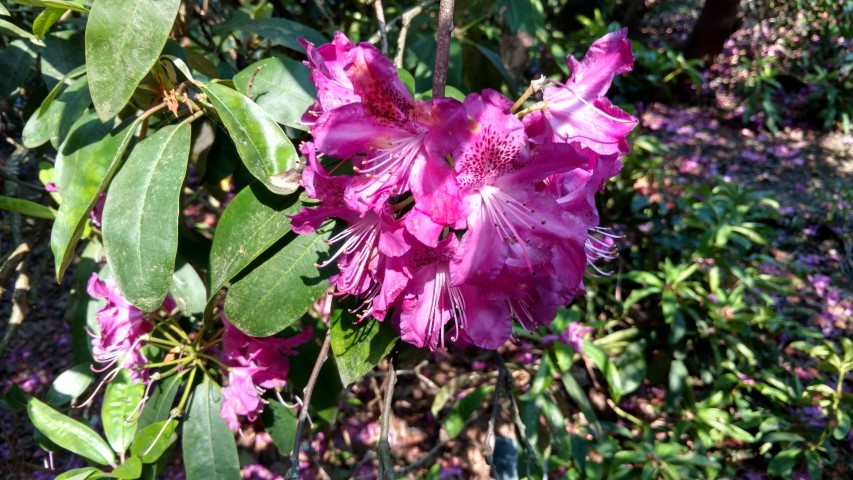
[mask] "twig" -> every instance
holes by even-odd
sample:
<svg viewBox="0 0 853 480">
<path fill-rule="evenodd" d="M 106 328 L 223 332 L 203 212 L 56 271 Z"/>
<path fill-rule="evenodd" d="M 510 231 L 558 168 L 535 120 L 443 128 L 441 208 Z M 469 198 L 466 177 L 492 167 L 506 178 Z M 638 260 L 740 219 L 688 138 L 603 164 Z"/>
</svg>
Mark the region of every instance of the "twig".
<svg viewBox="0 0 853 480">
<path fill-rule="evenodd" d="M 422 0 L 421 2 L 402 13 L 401 15 L 394 18 L 386 23 L 386 31 L 394 26 L 398 22 L 404 18 L 409 12 L 418 11 L 412 16 L 416 15 L 437 2 L 437 0 Z M 381 40 L 381 34 L 377 31 L 368 39 L 368 43 L 375 44 Z"/>
<path fill-rule="evenodd" d="M 437 98 L 444 97 L 448 71 L 449 59 L 450 39 L 453 28 L 453 13 L 455 0 L 441 0 L 439 8 L 439 20 L 436 38 L 436 54 L 433 81 L 433 90 L 432 94 L 433 98 Z"/>
<path fill-rule="evenodd" d="M 388 52 L 388 46 L 387 31 L 384 14 L 384 9 L 381 0 L 374 0 L 373 4 L 377 21 L 379 28 L 379 32 L 381 40 L 381 50 L 383 54 L 387 56 Z"/>
<path fill-rule="evenodd" d="M 29 241 L 21 244 L 13 250 L 0 266 L 0 296 L 5 292 L 4 286 L 8 280 L 17 268 L 19 263 L 23 261 L 30 252 L 30 248 Z"/>
<path fill-rule="evenodd" d="M 393 394 L 396 381 L 396 375 L 393 360 L 390 360 L 388 376 L 386 382 L 384 399 L 380 421 L 381 430 L 378 445 L 378 451 L 380 460 L 379 475 L 379 479 L 395 480 L 395 474 L 391 457 L 391 452 L 389 439 L 388 441 L 390 425 L 392 418 Z"/>
<path fill-rule="evenodd" d="M 397 44 L 397 48 L 394 61 L 395 67 L 399 69 L 403 68 L 403 64 L 407 34 L 412 21 L 415 17 L 421 13 L 430 5 L 434 3 L 434 1 L 422 2 L 419 4 L 403 13 L 400 17 L 401 21 L 401 27 L 398 35 Z"/>
<path fill-rule="evenodd" d="M 297 424 L 293 449 L 291 455 L 291 466 L 286 475 L 287 480 L 299 480 L 299 453 L 301 449 L 301 445 L 302 431 L 308 418 L 309 408 L 313 391 L 322 366 L 326 359 L 329 350 L 331 338 L 331 328 L 327 328 L 325 339 L 318 356 L 307 384 L 303 392 L 303 403 Z"/>
<path fill-rule="evenodd" d="M 483 454 L 490 468 L 492 478 L 497 478 L 493 457 L 494 451 L 494 447 L 492 443 L 497 422 L 498 415 L 500 408 L 500 391 L 505 378 L 504 370 L 500 370 L 496 381 L 494 393 L 491 417 L 488 424 L 487 434 L 483 446 Z M 500 357 L 496 351 L 494 355 Z"/>
<path fill-rule="evenodd" d="M 251 90 L 256 76 L 264 67 L 263 65 L 259 65 L 255 70 L 250 76 L 247 83 L 246 90 L 246 95 L 251 101 L 252 97 Z"/>
<path fill-rule="evenodd" d="M 507 368 L 505 363 L 502 357 L 498 356 L 501 374 L 505 376 L 506 381 L 504 384 L 507 396 L 510 400 L 513 418 L 513 422 L 517 432 L 517 436 L 520 438 L 525 450 L 526 456 L 526 462 L 527 478 L 531 478 L 531 466 L 536 460 L 534 450 L 527 437 L 525 425 L 521 419 L 516 399 L 513 391 L 515 386 L 513 377 Z"/>
<path fill-rule="evenodd" d="M 4 357 L 10 345 L 14 334 L 18 327 L 23 323 L 28 307 L 28 295 L 30 288 L 29 281 L 29 277 L 25 270 L 26 266 L 26 262 L 21 262 L 18 267 L 19 274 L 15 283 L 13 298 L 12 310 L 8 324 L 0 345 L 0 360 Z"/>
</svg>

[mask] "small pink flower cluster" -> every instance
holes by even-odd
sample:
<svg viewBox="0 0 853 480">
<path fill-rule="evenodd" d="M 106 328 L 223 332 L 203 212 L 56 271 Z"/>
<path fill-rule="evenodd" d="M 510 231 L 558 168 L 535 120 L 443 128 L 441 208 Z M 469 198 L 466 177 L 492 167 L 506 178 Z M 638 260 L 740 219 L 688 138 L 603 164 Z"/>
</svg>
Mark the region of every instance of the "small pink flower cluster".
<svg viewBox="0 0 853 480">
<path fill-rule="evenodd" d="M 317 47 L 303 40 L 318 98 L 303 117 L 315 140 L 300 147 L 307 160 L 302 182 L 308 196 L 321 202 L 292 216 L 292 230 L 309 234 L 331 217 L 345 221 L 349 226 L 329 241 L 339 247 L 328 263 L 336 261 L 340 272 L 331 279 L 338 294 L 362 298 L 362 318 L 391 319 L 405 341 L 420 347 L 444 348 L 446 329 L 452 338 L 493 350 L 509 339 L 513 318 L 529 329 L 550 323 L 558 307 L 569 304 L 583 289 L 583 273 L 598 258 L 613 258 L 613 236 L 600 227 L 594 197 L 606 181 L 621 170 L 619 156 L 629 152 L 625 136 L 637 125 L 637 119 L 613 105 L 605 96 L 614 77 L 633 68 L 633 56 L 625 28 L 596 40 L 582 60 L 567 58 L 572 74 L 565 84 L 551 82 L 543 91 L 543 99 L 519 115 L 514 112 L 513 102 L 492 89 L 468 95 L 463 101 L 447 98 L 416 100 L 400 80 L 393 64 L 370 44 L 354 44 L 338 31 L 333 42 Z"/>
</svg>

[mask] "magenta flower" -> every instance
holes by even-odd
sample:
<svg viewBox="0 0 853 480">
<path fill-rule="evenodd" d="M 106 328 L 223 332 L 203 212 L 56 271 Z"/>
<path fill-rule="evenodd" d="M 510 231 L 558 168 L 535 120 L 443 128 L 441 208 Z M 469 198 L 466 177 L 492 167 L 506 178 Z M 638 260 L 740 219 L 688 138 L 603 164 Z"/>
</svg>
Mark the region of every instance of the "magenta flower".
<svg viewBox="0 0 853 480">
<path fill-rule="evenodd" d="M 90 296 L 106 300 L 106 304 L 98 310 L 96 315 L 99 328 L 97 335 L 91 332 L 93 357 L 97 362 L 105 364 L 99 372 L 116 366 L 116 369 L 108 375 L 108 380 L 115 376 L 120 368 L 128 368 L 134 382 L 147 381 L 148 370 L 136 368 L 149 362 L 141 352 L 142 345 L 147 335 L 155 326 L 147 320 L 143 312 L 128 302 L 122 295 L 113 280 L 101 280 L 97 273 L 93 273 L 88 283 L 87 290 Z"/>
<path fill-rule="evenodd" d="M 228 369 L 229 385 L 222 390 L 223 398 L 220 414 L 232 430 L 238 429 L 240 424 L 237 416 L 246 416 L 249 421 L 254 421 L 263 410 L 264 401 L 259 397 L 266 389 L 278 389 L 285 386 L 289 370 L 289 357 L 297 354 L 296 347 L 307 342 L 313 335 L 313 328 L 309 327 L 295 336 L 285 339 L 272 337 L 258 338 L 247 336 L 224 318 L 225 331 L 223 338 L 221 360 Z"/>
<path fill-rule="evenodd" d="M 584 340 L 582 338 L 595 329 L 593 327 L 585 326 L 579 322 L 571 322 L 565 330 L 555 335 L 548 335 L 543 338 L 544 343 L 548 343 L 557 340 L 571 347 L 576 352 L 580 353 L 582 351 Z"/>
<path fill-rule="evenodd" d="M 623 28 L 606 35 L 592 44 L 581 62 L 570 56 L 566 60 L 572 74 L 565 85 L 545 87 L 542 105 L 543 109 L 525 117 L 525 123 L 529 134 L 536 143 L 555 142 L 572 142 L 602 155 L 628 153 L 628 147 L 625 137 L 639 123 L 635 117 L 614 106 L 605 96 L 615 76 L 630 71 L 633 67 L 634 59 L 630 43 L 627 39 L 627 29 Z"/>
<path fill-rule="evenodd" d="M 355 46 L 340 32 L 336 32 L 333 43 L 323 45 L 317 48 L 310 42 L 301 38 L 300 42 L 305 47 L 308 59 L 305 63 L 311 70 L 311 78 L 317 89 L 317 101 L 310 107 L 303 117 L 301 123 L 311 127 L 318 117 L 326 111 L 361 100 L 354 92 L 352 83 L 343 70 L 348 65 L 348 54 Z"/>
</svg>

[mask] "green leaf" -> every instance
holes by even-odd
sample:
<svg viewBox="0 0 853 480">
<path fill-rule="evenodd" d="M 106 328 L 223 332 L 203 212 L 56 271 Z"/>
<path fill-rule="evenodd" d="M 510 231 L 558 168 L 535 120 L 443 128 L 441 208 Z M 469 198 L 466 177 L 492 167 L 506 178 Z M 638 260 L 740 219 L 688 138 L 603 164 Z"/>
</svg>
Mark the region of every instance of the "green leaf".
<svg viewBox="0 0 853 480">
<path fill-rule="evenodd" d="M 45 8 L 54 7 L 84 13 L 88 13 L 91 3 L 90 1 L 76 0 L 10 0 L 19 4 Z"/>
<path fill-rule="evenodd" d="M 178 425 L 178 420 L 171 419 L 153 423 L 143 428 L 137 433 L 135 438 L 131 447 L 131 454 L 142 459 L 142 463 L 151 463 L 156 462 L 177 439 L 177 435 L 175 431 Z"/>
<path fill-rule="evenodd" d="M 615 403 L 620 401 L 622 393 L 622 384 L 619 372 L 616 366 L 602 349 L 590 342 L 584 342 L 582 349 L 583 353 L 593 360 L 597 367 L 604 375 L 608 383 L 611 395 Z"/>
<path fill-rule="evenodd" d="M 841 440 L 846 437 L 851 427 L 851 419 L 849 414 L 843 409 L 839 409 L 836 413 L 836 424 L 833 430 L 833 437 L 837 440 Z"/>
<path fill-rule="evenodd" d="M 188 263 L 181 258 L 178 258 L 177 266 L 173 275 L 170 292 L 179 309 L 187 316 L 200 316 L 204 311 L 207 299 L 207 292 L 204 283 L 192 265 Z"/>
<path fill-rule="evenodd" d="M 5 16 L 9 16 L 10 14 L 10 13 L 6 6 L 2 4 L 0 4 L 0 15 Z"/>
<path fill-rule="evenodd" d="M 4 396 L 0 397 L 0 408 L 6 409 L 15 412 L 22 411 L 27 408 L 27 398 L 25 392 L 16 384 L 12 384 L 6 392 Z"/>
<path fill-rule="evenodd" d="M 54 125 L 52 121 L 52 115 L 50 108 L 59 94 L 70 80 L 85 72 L 85 66 L 81 66 L 68 73 L 49 93 L 40 106 L 30 117 L 24 127 L 23 134 L 23 143 L 25 147 L 32 149 L 42 145 L 49 140 L 53 132 Z"/>
<path fill-rule="evenodd" d="M 326 225 L 314 233 L 303 235 L 289 233 L 278 243 L 279 247 L 271 249 L 255 262 L 256 266 L 243 277 L 234 282 L 228 292 L 224 306 L 226 315 L 233 324 L 246 334 L 258 337 L 268 336 L 277 333 L 299 319 L 325 290 L 328 286 L 328 271 L 322 271 L 316 266 L 329 249 L 327 242 L 332 229 Z"/>
<path fill-rule="evenodd" d="M 616 362 L 619 368 L 622 384 L 623 394 L 628 394 L 634 391 L 641 386 L 647 371 L 647 363 L 645 358 L 644 343 L 636 342 L 629 344 L 618 358 Z"/>
<path fill-rule="evenodd" d="M 474 412 L 480 409 L 482 404 L 490 395 L 494 391 L 494 386 L 490 385 L 485 385 L 477 388 L 453 404 L 451 408 L 448 416 L 442 424 L 447 433 L 449 438 L 455 438 L 462 430 L 466 422 L 470 419 Z"/>
<path fill-rule="evenodd" d="M 94 474 L 102 472 L 94 467 L 85 467 L 83 468 L 79 468 L 67 471 L 57 476 L 54 480 L 85 480 L 89 478 Z"/>
<path fill-rule="evenodd" d="M 404 69 L 398 68 L 397 73 L 400 80 L 412 96 L 415 96 L 416 91 L 415 80 L 412 74 L 408 71 Z"/>
<path fill-rule="evenodd" d="M 84 117 L 88 119 L 84 114 L 92 101 L 89 95 L 89 86 L 87 77 L 83 76 L 71 83 L 50 106 L 47 111 L 47 126 L 50 137 L 50 144 L 62 150 L 62 144 L 67 141 L 73 127 L 81 121 Z M 109 130 L 109 125 L 101 129 L 91 128 L 99 134 L 105 130 Z M 91 140 L 99 140 L 104 135 L 99 135 Z"/>
<path fill-rule="evenodd" d="M 40 40 L 36 36 L 31 33 L 4 19 L 0 19 L 0 34 L 8 35 L 17 37 L 29 40 L 37 45 L 41 45 Z"/>
<path fill-rule="evenodd" d="M 143 429 L 152 424 L 158 422 L 168 419 L 177 393 L 183 378 L 181 375 L 174 375 L 158 383 L 154 388 L 138 421 L 139 428 Z"/>
<path fill-rule="evenodd" d="M 500 0 L 497 6 L 499 11 L 505 8 L 503 12 L 503 21 L 513 34 L 521 30 L 534 37 L 539 30 L 543 30 L 545 26 L 545 20 L 543 7 L 541 1 L 527 0 Z"/>
<path fill-rule="evenodd" d="M 40 67 L 43 78 L 49 89 L 56 85 L 71 71 L 85 63 L 85 54 L 82 34 L 72 30 L 66 30 L 49 34 L 45 38 L 45 47 L 41 53 Z M 59 9 L 48 9 L 42 14 L 52 11 L 64 11 Z M 36 25 L 32 26 L 35 30 Z"/>
<path fill-rule="evenodd" d="M 29 418 L 33 425 L 51 441 L 60 447 L 70 451 L 101 465 L 114 465 L 114 455 L 108 444 L 92 429 L 80 422 L 62 414 L 35 398 L 31 398 L 28 403 L 27 408 Z"/>
<path fill-rule="evenodd" d="M 46 395 L 47 403 L 53 406 L 59 406 L 72 401 L 80 396 L 89 386 L 93 379 L 93 374 L 91 370 L 91 364 L 87 363 L 77 365 L 59 375 L 52 383 Z"/>
<path fill-rule="evenodd" d="M 5 72 L 0 77 L 0 96 L 10 97 L 20 86 L 24 84 L 31 70 L 35 63 L 35 55 L 31 48 L 23 40 L 14 40 L 4 48 L 0 50 L 0 72 Z"/>
<path fill-rule="evenodd" d="M 251 65 L 234 76 L 234 83 L 238 92 L 246 93 L 249 80 L 254 75 L 251 91 L 251 98 L 278 123 L 303 130 L 308 130 L 300 121 L 305 112 L 313 103 L 316 98 L 316 89 L 311 81 L 309 69 L 300 62 L 287 58 L 274 57 L 259 61 Z"/>
<path fill-rule="evenodd" d="M 158 59 L 171 30 L 180 4 L 180 0 L 113 0 L 109 2 L 95 2 L 86 25 L 85 38 L 86 62 L 94 104 L 102 122 L 116 116 L 128 102 L 139 84 Z"/>
<path fill-rule="evenodd" d="M 297 167 L 298 156 L 296 150 L 279 125 L 258 105 L 242 94 L 222 85 L 211 83 L 202 88 L 215 109 L 234 142 L 240 157 L 249 171 L 273 192 L 285 195 L 298 190 L 301 176 Z"/>
<path fill-rule="evenodd" d="M 137 145 L 124 166 L 115 177 L 107 196 L 103 214 L 103 228 L 104 244 L 108 260 L 112 267 L 117 285 L 129 302 L 144 311 L 152 311 L 160 307 L 169 290 L 174 269 L 178 238 L 178 223 L 180 191 L 186 172 L 190 147 L 191 131 L 189 123 L 164 127 Z"/>
<path fill-rule="evenodd" d="M 137 427 L 137 422 L 133 417 L 137 412 L 143 397 L 144 387 L 142 383 L 137 384 L 132 380 L 129 370 L 123 368 L 116 377 L 106 386 L 101 412 L 103 427 L 108 441 L 115 452 L 121 453 L 127 450 L 133 440 Z"/>
<path fill-rule="evenodd" d="M 278 451 L 283 456 L 289 456 L 294 446 L 297 421 L 297 409 L 288 408 L 276 401 L 272 401 L 266 406 L 262 415 L 262 421 L 266 432 L 269 433 Z"/>
<path fill-rule="evenodd" d="M 598 436 L 601 429 L 596 413 L 592 406 L 586 393 L 580 386 L 575 378 L 570 373 L 572 355 L 569 346 L 554 343 L 558 366 L 561 371 L 560 378 L 566 391 L 569 396 L 580 408 L 587 420 L 594 428 L 593 432 Z"/>
<path fill-rule="evenodd" d="M 328 43 L 326 37 L 317 31 L 300 23 L 283 18 L 265 18 L 253 19 L 245 17 L 234 17 L 232 20 L 218 24 L 213 29 L 215 34 L 231 34 L 236 31 L 240 31 L 255 34 L 270 41 L 271 43 L 283 46 L 302 54 L 304 53 L 304 47 L 298 43 L 298 39 L 303 38 L 317 45 Z"/>
<path fill-rule="evenodd" d="M 135 119 L 129 119 L 103 137 L 85 157 L 78 156 L 74 159 L 77 163 L 67 176 L 67 183 L 62 191 L 62 201 L 51 234 L 51 248 L 54 255 L 57 279 L 61 278 L 74 256 L 75 247 L 80 238 L 90 213 L 98 201 L 101 193 L 105 190 L 115 172 L 121 164 L 121 160 L 134 134 L 139 122 Z"/>
<path fill-rule="evenodd" d="M 206 379 L 194 389 L 183 428 L 182 437 L 183 456 L 187 480 L 240 480 L 240 466 L 233 434 L 219 414 L 222 397 L 220 392 Z"/>
<path fill-rule="evenodd" d="M 803 450 L 797 448 L 780 451 L 770 462 L 767 468 L 768 475 L 789 478 L 798 458 L 801 454 Z"/>
<path fill-rule="evenodd" d="M 341 378 L 342 383 L 347 386 L 360 378 L 371 370 L 390 352 L 399 337 L 389 324 L 371 319 L 367 319 L 356 325 L 357 317 L 344 309 L 334 311 L 330 319 L 331 327 L 331 346 Z"/>
<path fill-rule="evenodd" d="M 39 38 L 43 38 L 54 24 L 59 20 L 66 10 L 61 8 L 53 7 L 48 7 L 40 13 L 33 23 L 32 30 L 33 34 Z"/>
<path fill-rule="evenodd" d="M 516 82 L 506 69 L 499 54 L 490 49 L 475 43 L 469 42 L 468 43 L 474 46 L 497 70 L 504 79 L 512 92 L 517 90 Z"/>
<path fill-rule="evenodd" d="M 28 200 L 12 197 L 0 196 L 0 210 L 5 210 L 20 213 L 27 216 L 51 220 L 56 217 L 56 211 L 51 208 L 41 204 Z"/>
<path fill-rule="evenodd" d="M 111 474 L 114 478 L 131 480 L 140 478 L 142 470 L 142 461 L 137 457 L 131 457 L 111 472 Z"/>
<path fill-rule="evenodd" d="M 210 254 L 210 264 L 211 302 L 215 299 L 217 293 L 229 281 L 269 248 L 289 232 L 290 220 L 287 216 L 297 213 L 303 206 L 296 195 L 286 196 L 275 195 L 258 183 L 254 183 L 238 193 L 229 204 L 223 213 L 217 225 Z M 252 225 L 251 229 L 246 230 L 245 225 Z"/>
<path fill-rule="evenodd" d="M 686 366 L 682 360 L 675 359 L 671 362 L 668 380 L 668 387 L 666 397 L 666 402 L 669 408 L 675 408 L 678 404 L 680 402 L 688 375 L 688 371 Z"/>
</svg>

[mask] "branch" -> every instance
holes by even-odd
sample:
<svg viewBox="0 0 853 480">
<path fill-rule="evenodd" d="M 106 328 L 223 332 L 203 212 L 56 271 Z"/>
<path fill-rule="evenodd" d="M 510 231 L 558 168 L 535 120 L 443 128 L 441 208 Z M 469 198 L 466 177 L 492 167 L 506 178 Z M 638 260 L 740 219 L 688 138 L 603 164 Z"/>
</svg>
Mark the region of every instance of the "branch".
<svg viewBox="0 0 853 480">
<path fill-rule="evenodd" d="M 421 13 L 429 6 L 433 4 L 435 0 L 429 0 L 431 1 L 422 2 L 414 7 L 406 11 L 399 17 L 402 21 L 400 31 L 398 35 L 397 48 L 394 61 L 395 67 L 399 69 L 403 68 L 403 62 L 408 31 L 412 21 L 415 17 Z"/>
<path fill-rule="evenodd" d="M 432 97 L 437 98 L 444 97 L 447 78 L 449 59 L 450 39 L 453 28 L 453 22 L 454 0 L 440 0 L 439 22 L 436 37 L 436 55 L 434 71 Z"/>
<path fill-rule="evenodd" d="M 304 396 L 303 405 L 301 409 L 296 429 L 293 449 L 291 455 L 291 466 L 286 475 L 287 480 L 299 480 L 299 456 L 302 433 L 305 423 L 308 418 L 308 412 L 313 391 L 322 366 L 327 357 L 331 339 L 331 328 L 327 327 L 325 339 L 310 376 L 307 384 L 303 392 Z"/>
<path fill-rule="evenodd" d="M 15 283 L 13 298 L 12 310 L 8 324 L 0 345 L 0 360 L 4 357 L 10 345 L 14 334 L 18 327 L 23 323 L 28 307 L 28 301 L 27 297 L 30 289 L 29 281 L 29 277 L 25 270 L 26 266 L 26 262 L 21 262 L 18 267 L 19 274 Z"/>
<path fill-rule="evenodd" d="M 381 50 L 383 54 L 387 56 L 388 52 L 388 45 L 387 32 L 384 14 L 384 9 L 381 0 L 374 0 L 373 4 L 379 28 L 379 32 L 381 40 Z"/>
<path fill-rule="evenodd" d="M 394 26 L 398 22 L 411 12 L 415 11 L 414 16 L 420 13 L 428 7 L 434 4 L 438 0 L 422 0 L 421 2 L 386 23 L 386 31 Z M 367 40 L 368 43 L 375 44 L 381 40 L 381 33 L 378 31 Z"/>
<path fill-rule="evenodd" d="M 379 479 L 395 480 L 395 474 L 391 458 L 390 443 L 388 439 L 391 420 L 392 416 L 393 394 L 396 381 L 396 374 L 394 365 L 392 360 L 389 360 L 389 370 L 385 388 L 385 392 L 380 422 L 381 428 L 378 448 L 380 460 Z"/>
<path fill-rule="evenodd" d="M 492 478 L 497 478 L 493 457 L 494 451 L 494 447 L 492 441 L 497 422 L 498 415 L 500 408 L 500 393 L 505 377 L 504 369 L 501 369 L 497 377 L 493 398 L 492 414 L 488 424 L 487 434 L 483 444 L 483 454 L 490 468 Z M 494 356 L 501 357 L 496 351 Z"/>
<path fill-rule="evenodd" d="M 500 367 L 500 375 L 505 376 L 504 386 L 506 390 L 507 397 L 510 399 L 514 425 L 516 429 L 517 436 L 520 438 L 525 450 L 526 456 L 526 460 L 527 478 L 531 478 L 531 465 L 536 462 L 536 458 L 533 447 L 530 443 L 526 434 L 526 429 L 524 424 L 520 417 L 519 410 L 513 390 L 515 386 L 513 377 L 507 368 L 505 363 L 502 357 L 498 356 Z"/>
</svg>

